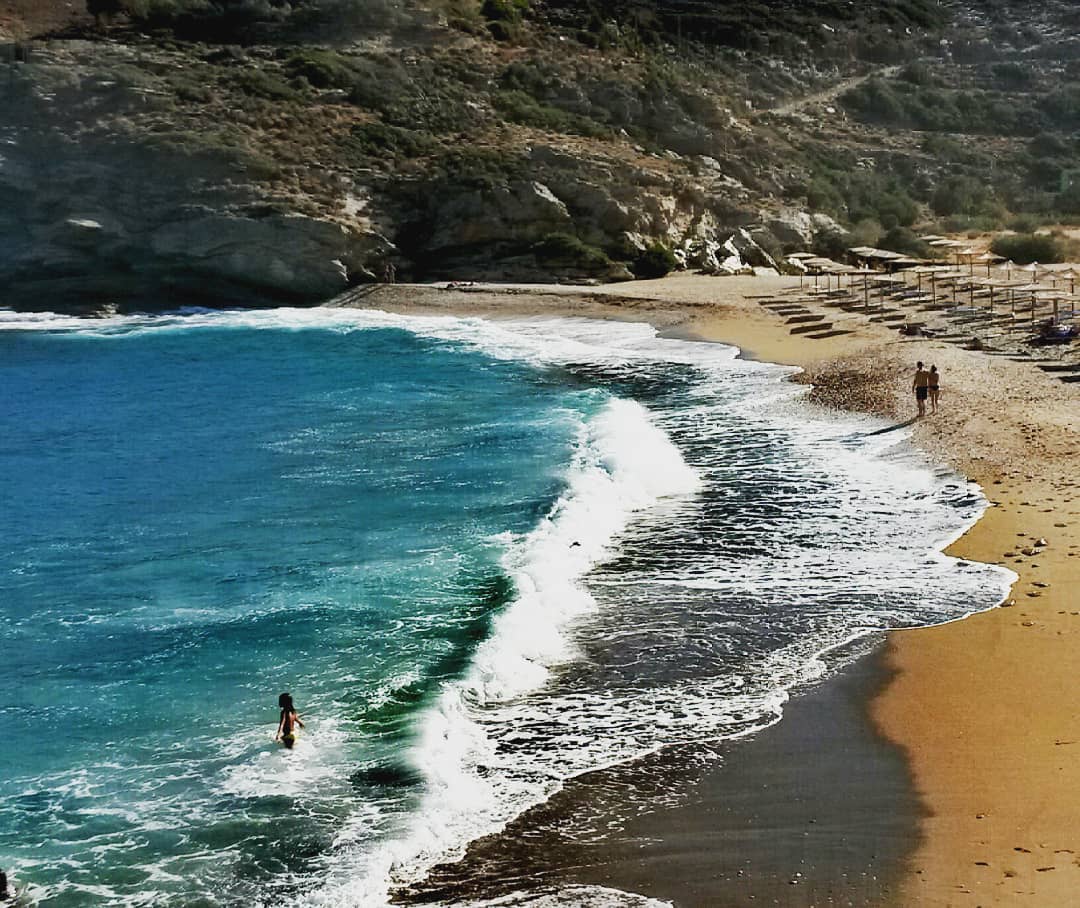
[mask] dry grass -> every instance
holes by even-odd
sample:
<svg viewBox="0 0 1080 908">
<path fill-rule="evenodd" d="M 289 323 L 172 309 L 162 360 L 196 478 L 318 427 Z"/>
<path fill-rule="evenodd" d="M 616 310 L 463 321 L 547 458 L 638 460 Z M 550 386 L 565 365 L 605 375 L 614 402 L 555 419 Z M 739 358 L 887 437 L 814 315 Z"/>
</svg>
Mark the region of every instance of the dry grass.
<svg viewBox="0 0 1080 908">
<path fill-rule="evenodd" d="M 13 40 L 22 40 L 69 26 L 73 24 L 90 24 L 91 18 L 85 13 L 85 5 L 79 0 L 0 0 L 0 39 Z"/>
</svg>

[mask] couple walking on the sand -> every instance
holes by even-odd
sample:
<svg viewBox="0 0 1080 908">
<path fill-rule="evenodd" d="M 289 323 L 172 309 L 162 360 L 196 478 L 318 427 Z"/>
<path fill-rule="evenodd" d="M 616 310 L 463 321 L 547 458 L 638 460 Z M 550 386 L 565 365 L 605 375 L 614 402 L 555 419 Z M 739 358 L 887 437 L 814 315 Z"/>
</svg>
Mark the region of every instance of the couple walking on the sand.
<svg viewBox="0 0 1080 908">
<path fill-rule="evenodd" d="M 923 362 L 919 361 L 914 375 L 912 387 L 915 395 L 918 411 L 918 416 L 925 416 L 927 399 L 931 405 L 931 413 L 937 413 L 940 388 L 940 375 L 935 364 L 931 366 L 928 372 L 925 368 Z"/>
</svg>

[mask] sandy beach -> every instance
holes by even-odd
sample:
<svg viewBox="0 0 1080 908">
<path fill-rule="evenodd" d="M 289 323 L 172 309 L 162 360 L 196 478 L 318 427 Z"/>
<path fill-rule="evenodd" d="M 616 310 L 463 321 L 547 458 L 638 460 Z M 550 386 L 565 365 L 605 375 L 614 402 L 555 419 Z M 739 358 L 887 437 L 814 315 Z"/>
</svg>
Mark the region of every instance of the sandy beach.
<svg viewBox="0 0 1080 908">
<path fill-rule="evenodd" d="M 750 357 L 802 367 L 818 404 L 869 411 L 904 424 L 915 415 L 910 385 L 915 360 L 935 363 L 943 374 L 941 412 L 913 425 L 913 442 L 982 486 L 992 505 L 980 522 L 948 550 L 954 556 L 1005 565 L 1020 575 L 1005 606 L 944 626 L 890 634 L 884 655 L 887 683 L 863 685 L 865 712 L 877 733 L 901 752 L 919 805 L 895 882 L 862 892 L 792 890 L 764 900 L 792 904 L 885 902 L 900 905 L 1072 905 L 1080 884 L 1080 714 L 1072 696 L 1080 650 L 1080 384 L 1065 384 L 1034 366 L 924 338 L 907 338 L 862 316 L 845 320 L 847 334 L 818 340 L 791 333 L 783 318 L 761 307 L 755 298 L 797 288 L 795 278 L 714 278 L 684 275 L 602 288 L 471 288 L 466 292 L 407 286 L 383 287 L 357 292 L 346 304 L 398 311 L 499 316 L 549 314 L 648 321 L 661 329 L 737 345 Z M 754 894 L 733 882 L 726 904 L 742 904 Z M 858 838 L 867 814 L 852 809 L 852 836 Z M 710 904 L 705 896 L 683 892 L 678 904 Z"/>
</svg>

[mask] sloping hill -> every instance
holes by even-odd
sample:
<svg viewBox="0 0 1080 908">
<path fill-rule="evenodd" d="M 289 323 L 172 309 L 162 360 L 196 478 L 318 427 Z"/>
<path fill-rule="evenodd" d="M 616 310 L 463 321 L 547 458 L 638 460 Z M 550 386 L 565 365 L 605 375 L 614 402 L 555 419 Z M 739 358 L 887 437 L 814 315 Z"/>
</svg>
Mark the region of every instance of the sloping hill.
<svg viewBox="0 0 1080 908">
<path fill-rule="evenodd" d="M 842 2 L 766 0 L 743 4 L 682 0 L 314 0 L 281 6 L 229 0 L 193 5 L 186 0 L 130 0 L 132 15 L 101 34 L 80 17 L 83 33 L 35 44 L 30 63 L 12 65 L 2 98 L 6 164 L 0 170 L 0 274 L 19 305 L 175 304 L 196 295 L 214 300 L 315 300 L 381 274 L 388 261 L 409 278 L 616 278 L 669 261 L 714 270 L 730 255 L 729 237 L 752 264 L 809 244 L 827 252 L 850 241 L 912 245 L 910 227 L 943 217 L 954 227 L 1001 224 L 1017 213 L 1049 217 L 1073 205 L 1066 164 L 1075 157 L 1076 42 L 1068 29 L 1067 4 L 1043 4 L 1038 17 L 1001 0 L 952 6 L 915 0 L 876 4 L 867 16 Z M 0 0 L 25 16 L 30 31 L 61 24 L 63 4 Z M 1005 111 L 1052 110 L 1031 129 Z"/>
</svg>

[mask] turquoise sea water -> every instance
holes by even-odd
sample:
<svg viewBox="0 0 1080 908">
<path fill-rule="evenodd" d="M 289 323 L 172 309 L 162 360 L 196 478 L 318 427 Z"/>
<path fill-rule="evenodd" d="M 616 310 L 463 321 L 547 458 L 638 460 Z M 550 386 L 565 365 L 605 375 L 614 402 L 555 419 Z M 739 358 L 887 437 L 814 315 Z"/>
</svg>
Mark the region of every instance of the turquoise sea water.
<svg viewBox="0 0 1080 908">
<path fill-rule="evenodd" d="M 552 320 L 413 319 L 343 309 L 128 316 L 96 322 L 0 314 L 0 373 L 5 391 L 0 438 L 0 694 L 7 745 L 0 785 L 0 860 L 43 905 L 383 904 L 390 889 L 551 793 L 567 776 L 678 741 L 731 736 L 776 720 L 789 687 L 816 674 L 821 650 L 884 627 L 950 619 L 1000 600 L 1004 577 L 982 566 L 958 564 L 936 552 L 982 510 L 978 490 L 916 458 L 876 423 L 811 414 L 779 368 L 737 360 L 730 348 L 657 338 L 647 326 Z M 277 693 L 289 689 L 307 726 L 292 753 L 273 744 Z"/>
</svg>

